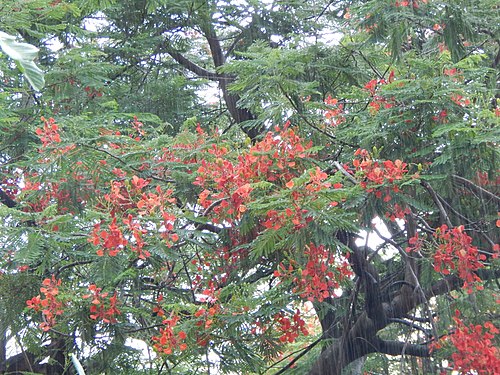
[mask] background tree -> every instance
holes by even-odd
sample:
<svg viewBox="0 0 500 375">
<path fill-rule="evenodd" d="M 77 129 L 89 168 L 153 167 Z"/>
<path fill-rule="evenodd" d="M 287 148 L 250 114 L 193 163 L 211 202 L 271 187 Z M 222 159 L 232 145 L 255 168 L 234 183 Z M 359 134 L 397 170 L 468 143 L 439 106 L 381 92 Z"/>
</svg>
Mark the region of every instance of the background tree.
<svg viewBox="0 0 500 375">
<path fill-rule="evenodd" d="M 41 48 L 40 62 L 48 68 L 43 94 L 32 93 L 23 78 L 3 59 L 1 171 L 2 258 L 0 284 L 2 333 L 0 367 L 5 372 L 70 373 L 69 353 L 76 353 L 89 373 L 285 373 L 335 374 L 385 369 L 386 373 L 434 373 L 451 370 L 499 373 L 498 326 L 498 140 L 498 10 L 495 1 L 384 1 L 303 3 L 126 1 L 64 2 L 9 2 L 5 30 Z M 209 81 L 218 83 L 219 102 L 207 104 L 205 87 Z M 22 353 L 6 355 L 15 342 Z M 149 348 L 143 353 L 136 349 L 138 341 Z"/>
</svg>

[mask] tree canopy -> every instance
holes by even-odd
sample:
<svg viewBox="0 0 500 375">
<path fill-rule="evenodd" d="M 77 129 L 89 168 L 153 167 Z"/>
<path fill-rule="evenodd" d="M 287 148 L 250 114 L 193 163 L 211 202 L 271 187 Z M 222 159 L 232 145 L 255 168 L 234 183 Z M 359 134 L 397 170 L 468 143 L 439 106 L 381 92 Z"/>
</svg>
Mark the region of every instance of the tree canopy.
<svg viewBox="0 0 500 375">
<path fill-rule="evenodd" d="M 496 0 L 241 1 L 179 0 L 6 0 L 0 6 L 0 173 L 0 372 L 8 374 L 203 374 L 387 374 L 500 373 L 499 326 L 500 179 L 499 174 L 500 103 L 498 66 L 500 62 L 499 6 Z M 83 370 L 72 364 L 72 355 L 82 364 Z"/>
</svg>

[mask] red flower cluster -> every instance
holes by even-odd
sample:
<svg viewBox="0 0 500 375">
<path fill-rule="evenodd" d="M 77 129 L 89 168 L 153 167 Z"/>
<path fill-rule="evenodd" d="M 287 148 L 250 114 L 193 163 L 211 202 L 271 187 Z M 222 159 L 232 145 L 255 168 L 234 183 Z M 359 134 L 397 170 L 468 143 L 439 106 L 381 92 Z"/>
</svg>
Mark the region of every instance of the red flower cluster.
<svg viewBox="0 0 500 375">
<path fill-rule="evenodd" d="M 292 279 L 295 286 L 292 291 L 299 293 L 301 297 L 310 301 L 317 301 L 321 302 L 328 297 L 335 296 L 334 289 L 339 288 L 341 281 L 352 275 L 348 262 L 344 261 L 338 262 L 330 251 L 324 245 L 316 246 L 310 243 L 303 252 L 306 257 L 306 263 L 304 269 L 294 266 L 295 262 L 291 262 L 286 268 L 282 263 L 274 272 L 274 276 L 284 279 Z"/>
<path fill-rule="evenodd" d="M 90 194 L 95 192 L 92 188 L 90 181 L 81 181 L 85 179 L 81 174 L 74 172 L 71 177 L 79 182 L 78 187 L 71 192 L 68 186 L 68 178 L 61 178 L 58 182 L 54 181 L 53 182 L 47 181 L 43 183 L 37 182 L 33 182 L 31 178 L 38 178 L 37 174 L 33 174 L 25 177 L 23 190 L 28 197 L 24 210 L 30 212 L 41 212 L 52 204 L 57 203 L 57 213 L 62 214 L 70 213 L 74 215 L 78 207 L 85 206 Z"/>
<path fill-rule="evenodd" d="M 439 244 L 434 257 L 434 268 L 436 272 L 440 272 L 446 275 L 457 269 L 459 278 L 464 279 L 464 285 L 463 287 L 467 289 L 468 293 L 472 293 L 472 286 L 476 284 L 476 289 L 481 290 L 482 286 L 476 283 L 481 282 L 481 279 L 473 272 L 484 266 L 482 262 L 486 259 L 485 255 L 479 253 L 478 248 L 472 245 L 472 238 L 464 232 L 464 227 L 461 226 L 449 229 L 447 225 L 443 225 L 437 229 L 434 235 Z"/>
<path fill-rule="evenodd" d="M 420 237 L 419 233 L 416 233 L 415 236 L 411 237 L 408 242 L 409 244 L 410 245 L 406 248 L 406 252 L 410 253 L 413 252 L 418 252 L 421 250 L 424 243 L 424 238 Z"/>
<path fill-rule="evenodd" d="M 84 90 L 87 94 L 87 95 L 90 99 L 94 99 L 96 97 L 102 97 L 103 93 L 101 89 L 96 89 L 92 87 L 88 86 L 86 86 L 85 85 Z"/>
<path fill-rule="evenodd" d="M 308 211 L 297 206 L 295 206 L 294 209 L 290 208 L 286 208 L 283 212 L 279 212 L 275 210 L 269 210 L 266 214 L 266 218 L 262 221 L 262 225 L 267 229 L 278 230 L 284 226 L 290 221 L 294 225 L 294 229 L 298 230 L 306 226 L 307 223 L 313 220 L 313 218 L 306 215 Z"/>
<path fill-rule="evenodd" d="M 318 192 L 318 191 L 330 188 L 332 185 L 328 182 L 324 182 L 328 177 L 328 176 L 325 172 L 321 171 L 319 167 L 315 167 L 317 168 L 313 171 L 309 172 L 310 178 L 309 182 L 306 186 L 306 190 L 310 192 Z"/>
<path fill-rule="evenodd" d="M 145 132 L 143 128 L 143 123 L 138 120 L 137 116 L 134 116 L 133 118 L 132 125 L 135 132 L 136 133 L 134 138 L 137 142 L 138 141 L 145 135 Z"/>
<path fill-rule="evenodd" d="M 368 91 L 373 100 L 369 104 L 369 112 L 374 116 L 380 109 L 382 107 L 386 109 L 392 108 L 394 105 L 394 98 L 388 99 L 378 94 L 377 93 L 377 88 L 381 86 L 390 83 L 394 80 L 394 73 L 392 70 L 387 81 L 384 79 L 374 79 L 368 82 L 363 88 Z"/>
<path fill-rule="evenodd" d="M 395 203 L 392 208 L 391 212 L 386 212 L 385 215 L 388 218 L 392 221 L 394 221 L 397 219 L 405 220 L 405 216 L 411 213 L 411 211 L 409 207 L 402 207 L 397 203 Z"/>
<path fill-rule="evenodd" d="M 161 354 L 172 354 L 175 349 L 183 351 L 187 349 L 187 345 L 183 342 L 187 336 L 184 331 L 180 331 L 177 333 L 174 332 L 174 328 L 180 319 L 177 315 L 172 315 L 171 318 L 163 320 L 164 327 L 160 328 L 160 335 L 151 337 L 153 342 L 154 342 L 153 346 L 156 351 Z"/>
<path fill-rule="evenodd" d="M 102 288 L 98 288 L 95 284 L 91 284 L 88 289 L 92 293 L 82 296 L 83 299 L 92 298 L 91 302 L 90 311 L 90 318 L 94 320 L 101 320 L 105 323 L 116 323 L 115 315 L 120 315 L 121 313 L 117 307 L 117 293 L 115 292 L 107 301 L 105 300 L 108 296 L 108 292 L 101 293 Z"/>
<path fill-rule="evenodd" d="M 161 236 L 166 242 L 169 247 L 178 240 L 178 235 L 172 232 L 176 217 L 166 209 L 177 201 L 172 197 L 173 191 L 169 189 L 164 191 L 158 185 L 153 192 L 142 192 L 150 184 L 150 180 L 144 179 L 134 175 L 129 183 L 124 180 L 126 173 L 116 167 L 112 172 L 121 179 L 112 181 L 110 192 L 103 197 L 112 206 L 108 208 L 113 216 L 112 223 L 108 226 L 108 230 L 101 230 L 101 222 L 95 225 L 89 242 L 102 247 L 97 251 L 98 255 L 104 255 L 104 253 L 114 256 L 130 242 L 125 237 L 122 229 L 118 227 L 115 214 L 137 210 L 140 215 L 150 215 L 155 216 L 157 211 L 161 214 L 162 222 L 159 226 Z M 130 241 L 131 250 L 136 253 L 140 259 L 144 259 L 151 254 L 144 249 L 145 243 L 142 236 L 148 232 L 141 225 L 138 219 L 129 213 L 123 218 L 123 222 L 133 235 Z"/>
<path fill-rule="evenodd" d="M 304 252 L 307 257 L 307 262 L 305 268 L 302 272 L 301 277 L 295 278 L 294 281 L 297 285 L 297 291 L 302 291 L 300 296 L 311 301 L 316 300 L 322 302 L 326 297 L 335 296 L 334 289 L 339 288 L 342 280 L 352 275 L 349 265 L 346 261 L 341 262 L 335 266 L 336 274 L 331 269 L 336 262 L 330 251 L 322 245 L 316 247 L 311 243 Z"/>
<path fill-rule="evenodd" d="M 0 169 L 0 176 L 10 176 L 8 177 L 3 177 L 0 180 L 0 186 L 2 190 L 6 193 L 9 198 L 15 200 L 20 189 L 19 189 L 21 182 L 25 177 L 23 173 L 23 178 L 21 178 L 21 173 L 14 172 L 11 176 L 11 172 L 7 169 Z"/>
<path fill-rule="evenodd" d="M 383 194 L 382 190 L 376 188 L 380 185 L 394 184 L 395 181 L 402 180 L 405 175 L 408 171 L 407 164 L 398 159 L 394 161 L 388 160 L 382 162 L 374 161 L 370 158 L 369 152 L 363 149 L 358 149 L 354 155 L 362 157 L 359 159 L 354 159 L 353 164 L 356 170 L 362 174 L 366 179 L 360 183 L 361 187 L 368 192 L 375 192 L 376 197 L 381 198 Z M 384 198 L 384 201 L 388 201 L 392 199 L 388 192 Z M 398 185 L 393 185 L 392 189 L 395 193 L 399 191 Z"/>
<path fill-rule="evenodd" d="M 278 329 L 281 334 L 279 340 L 284 343 L 293 343 L 300 334 L 301 333 L 306 337 L 309 333 L 306 328 L 306 323 L 301 317 L 299 308 L 297 309 L 294 315 L 290 318 L 286 317 L 285 314 L 281 312 L 275 315 L 274 319 L 279 325 Z"/>
<path fill-rule="evenodd" d="M 427 0 L 413 0 L 409 1 L 407 0 L 404 0 L 400 1 L 396 1 L 395 4 L 396 7 L 409 7 L 411 3 L 411 6 L 416 9 L 419 8 L 419 2 L 426 3 L 427 3 Z"/>
<path fill-rule="evenodd" d="M 195 325 L 199 327 L 203 327 L 205 330 L 209 329 L 212 325 L 214 321 L 214 317 L 220 310 L 220 306 L 216 304 L 216 305 L 213 306 L 207 309 L 203 308 L 200 308 L 193 316 L 199 319 L 195 324 Z"/>
<path fill-rule="evenodd" d="M 138 221 L 134 220 L 134 219 L 130 213 L 127 218 L 123 219 L 124 225 L 125 223 L 132 234 L 132 238 L 129 243 L 132 251 L 136 253 L 139 259 L 145 259 L 150 256 L 149 251 L 144 249 L 144 247 L 146 244 L 143 239 L 143 235 L 147 233 L 147 230 L 144 229 Z"/>
<path fill-rule="evenodd" d="M 160 293 L 156 300 L 157 301 L 157 305 L 153 308 L 153 315 L 156 316 L 162 317 L 165 316 L 165 312 L 160 304 L 161 300 L 162 302 L 164 297 Z"/>
<path fill-rule="evenodd" d="M 208 152 L 216 157 L 213 161 L 203 160 L 198 170 L 198 175 L 194 183 L 204 188 L 199 197 L 199 203 L 207 210 L 217 199 L 222 201 L 212 210 L 217 217 L 212 220 L 219 222 L 225 220 L 231 223 L 234 218 L 238 219 L 246 209 L 245 205 L 250 199 L 250 194 L 253 190 L 250 184 L 254 182 L 264 181 L 275 182 L 288 182 L 293 178 L 298 176 L 302 170 L 298 162 L 310 153 L 311 143 L 304 144 L 304 140 L 295 134 L 294 130 L 289 128 L 289 124 L 285 124 L 283 129 L 276 128 L 277 133 L 268 132 L 264 139 L 252 146 L 249 150 L 239 157 L 237 164 L 224 157 L 228 151 L 223 147 L 214 146 Z"/>
<path fill-rule="evenodd" d="M 294 230 L 298 230 L 306 226 L 309 222 L 313 220 L 312 216 L 307 216 L 308 211 L 300 207 L 298 203 L 304 198 L 307 198 L 313 201 L 317 199 L 317 192 L 332 187 L 331 183 L 325 181 L 329 176 L 318 167 L 314 170 L 309 172 L 310 178 L 305 187 L 305 189 L 300 188 L 294 190 L 291 194 L 294 203 L 292 207 L 288 207 L 282 211 L 270 210 L 266 213 L 266 219 L 261 223 L 265 228 L 270 229 L 277 230 L 284 226 L 290 221 L 294 226 Z M 295 185 L 292 179 L 284 185 L 289 189 L 293 189 Z M 334 188 L 341 188 L 342 184 L 334 184 Z M 332 202 L 334 207 L 338 202 Z"/>
<path fill-rule="evenodd" d="M 35 131 L 38 136 L 42 142 L 42 147 L 44 148 L 53 144 L 54 142 L 59 143 L 62 141 L 58 132 L 59 128 L 55 121 L 51 116 L 48 120 L 41 116 L 41 120 L 44 124 L 43 128 L 37 128 Z"/>
<path fill-rule="evenodd" d="M 344 107 L 342 103 L 339 104 L 337 99 L 328 96 L 324 101 L 330 108 L 325 113 L 326 123 L 334 127 L 335 127 L 346 121 L 344 116 L 342 115 L 344 111 Z"/>
<path fill-rule="evenodd" d="M 137 206 L 140 215 L 153 215 L 157 210 L 162 219 L 160 235 L 165 241 L 168 247 L 171 247 L 173 243 L 177 242 L 179 238 L 177 234 L 173 232 L 174 228 L 174 224 L 176 220 L 176 216 L 166 209 L 176 203 L 176 198 L 172 196 L 174 190 L 168 189 L 163 191 L 159 185 L 155 189 L 156 193 L 151 192 L 143 193 L 140 200 L 138 201 Z M 139 237 L 139 231 L 132 228 L 134 235 L 133 237 Z M 128 224 L 128 219 L 126 223 L 130 229 L 130 224 Z M 136 242 L 140 240 L 136 238 Z"/>
<path fill-rule="evenodd" d="M 462 95 L 456 94 L 452 94 L 451 96 L 451 100 L 456 104 L 459 106 L 464 107 L 468 105 L 470 105 L 470 100 L 466 98 L 465 99 Z"/>
<path fill-rule="evenodd" d="M 126 212 L 127 210 L 136 209 L 136 204 L 134 201 L 131 193 L 128 189 L 123 178 L 125 176 L 125 172 L 115 168 L 113 171 L 114 174 L 117 174 L 120 180 L 111 181 L 110 185 L 110 192 L 104 195 L 104 200 L 111 204 L 106 209 L 113 214 L 121 212 Z"/>
<path fill-rule="evenodd" d="M 174 190 L 168 189 L 163 192 L 160 186 L 156 186 L 155 191 L 157 193 L 150 192 L 142 194 L 141 199 L 137 203 L 137 208 L 139 208 L 139 213 L 142 215 L 152 215 L 157 209 L 162 217 L 167 220 L 171 220 L 170 214 L 164 209 L 167 207 L 175 203 L 177 198 L 172 197 L 173 191 Z"/>
<path fill-rule="evenodd" d="M 116 217 L 113 217 L 111 224 L 109 224 L 107 229 L 101 229 L 101 223 L 95 224 L 91 236 L 88 240 L 89 243 L 90 241 L 93 245 L 101 247 L 97 251 L 97 255 L 102 256 L 105 254 L 109 254 L 111 256 L 115 256 L 127 245 L 128 241 L 124 237 L 122 230 L 117 226 L 116 221 L 117 221 Z"/>
<path fill-rule="evenodd" d="M 500 170 L 496 170 L 493 174 L 493 178 L 490 178 L 489 172 L 477 171 L 474 180 L 477 184 L 481 186 L 486 187 L 486 186 L 491 187 L 495 190 L 496 186 L 500 186 Z"/>
<path fill-rule="evenodd" d="M 448 116 L 447 110 L 445 109 L 444 109 L 440 111 L 438 115 L 436 115 L 432 116 L 432 120 L 439 123 L 443 124 L 448 122 L 447 116 Z"/>
<path fill-rule="evenodd" d="M 456 325 L 455 331 L 451 334 L 444 337 L 441 342 L 434 345 L 434 348 L 440 348 L 442 342 L 449 341 L 456 348 L 456 352 L 453 353 L 451 357 L 453 361 L 454 370 L 459 371 L 463 374 L 467 374 L 476 373 L 481 375 L 494 374 L 500 374 L 500 351 L 493 341 L 494 337 L 500 332 L 491 322 L 484 323 L 484 326 L 471 324 L 468 326 L 461 320 L 459 311 L 457 310 L 453 319 Z"/>
<path fill-rule="evenodd" d="M 40 295 L 34 297 L 30 300 L 26 301 L 27 307 L 36 311 L 36 312 L 41 311 L 43 315 L 44 322 L 40 323 L 40 328 L 45 331 L 47 331 L 56 325 L 56 317 L 63 314 L 64 303 L 59 296 L 59 286 L 62 284 L 60 279 L 56 280 L 54 275 L 51 279 L 47 278 L 43 280 L 40 292 L 46 297 L 42 299 Z"/>
</svg>

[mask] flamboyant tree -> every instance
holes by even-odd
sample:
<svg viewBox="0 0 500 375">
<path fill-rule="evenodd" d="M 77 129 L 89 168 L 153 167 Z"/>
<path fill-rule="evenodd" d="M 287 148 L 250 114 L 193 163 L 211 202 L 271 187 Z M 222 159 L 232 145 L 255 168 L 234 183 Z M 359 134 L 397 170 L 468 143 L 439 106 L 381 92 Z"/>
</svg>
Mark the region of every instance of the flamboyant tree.
<svg viewBox="0 0 500 375">
<path fill-rule="evenodd" d="M 47 69 L 45 90 L 34 94 L 10 59 L 1 60 L 0 212 L 3 219 L 0 235 L 0 372 L 60 374 L 75 372 L 68 358 L 75 353 L 89 373 L 187 373 L 296 374 L 387 373 L 500 373 L 498 305 L 500 202 L 498 172 L 499 142 L 498 64 L 500 60 L 497 5 L 495 1 L 374 1 L 302 2 L 122 1 L 39 1 L 5 1 L 0 27 L 41 48 L 40 61 Z M 202 100 L 208 80 L 217 83 L 220 98 L 216 104 Z"/>
</svg>

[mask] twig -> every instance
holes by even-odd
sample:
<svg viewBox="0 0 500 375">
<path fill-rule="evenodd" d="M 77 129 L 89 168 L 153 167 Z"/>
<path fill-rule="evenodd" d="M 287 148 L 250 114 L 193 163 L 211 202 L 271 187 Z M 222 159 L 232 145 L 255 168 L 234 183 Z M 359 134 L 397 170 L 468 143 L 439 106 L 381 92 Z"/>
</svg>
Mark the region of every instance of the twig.
<svg viewBox="0 0 500 375">
<path fill-rule="evenodd" d="M 121 158 L 106 150 L 98 147 L 89 146 L 89 145 L 82 144 L 82 147 L 90 148 L 90 149 L 104 153 L 123 164 L 135 172 L 140 173 L 144 173 L 141 170 L 131 166 Z M 175 183 L 175 180 L 167 179 L 165 179 L 152 175 L 149 178 L 167 183 Z"/>
<path fill-rule="evenodd" d="M 345 169 L 338 161 L 334 161 L 333 163 L 336 168 L 350 180 L 353 184 L 357 185 L 358 183 L 358 181 L 348 172 Z"/>
<path fill-rule="evenodd" d="M 450 228 L 454 226 L 453 225 L 437 194 L 427 181 L 421 181 L 421 185 L 428 191 L 439 210 L 442 217 L 442 218 L 445 222 Z"/>
<path fill-rule="evenodd" d="M 307 117 L 302 114 L 297 106 L 297 105 L 293 100 L 283 88 L 281 85 L 278 85 L 282 93 L 286 98 L 289 102 L 295 111 L 296 113 L 306 124 L 314 129 L 319 132 L 338 143 L 355 148 L 357 147 L 344 141 L 338 139 L 335 135 L 331 134 L 324 130 L 318 127 L 310 121 Z"/>
<path fill-rule="evenodd" d="M 388 320 L 395 323 L 399 323 L 415 329 L 419 330 L 423 332 L 428 336 L 430 335 L 429 330 L 426 329 L 412 322 L 407 321 L 403 319 L 395 318 L 389 318 Z"/>
<path fill-rule="evenodd" d="M 467 179 L 457 175 L 452 175 L 452 178 L 458 182 L 460 182 L 471 190 L 474 191 L 480 195 L 484 195 L 492 199 L 498 203 L 499 205 L 500 203 L 500 197 L 489 191 L 475 184 L 471 181 Z"/>
<path fill-rule="evenodd" d="M 322 335 L 312 343 L 308 345 L 305 349 L 301 349 L 302 351 L 301 353 L 294 358 L 284 367 L 276 373 L 273 375 L 278 375 L 282 374 L 294 365 L 300 358 L 306 354 L 316 346 L 322 340 L 324 335 Z M 287 358 L 300 351 L 296 351 L 283 358 L 267 369 L 269 369 L 273 367 Z"/>
<path fill-rule="evenodd" d="M 57 278 L 60 273 L 66 269 L 71 268 L 75 266 L 89 264 L 93 262 L 92 260 L 89 260 L 85 261 L 79 261 L 65 265 L 59 268 L 55 273 L 55 277 Z"/>
<path fill-rule="evenodd" d="M 379 238 L 380 237 L 386 243 L 388 243 L 395 247 L 403 258 L 407 258 L 408 256 L 408 254 L 403 250 L 399 244 L 390 238 L 388 238 L 382 235 L 379 230 L 375 227 L 373 227 L 373 229 Z M 371 260 L 371 256 L 369 260 L 368 258 L 369 262 Z"/>
</svg>

